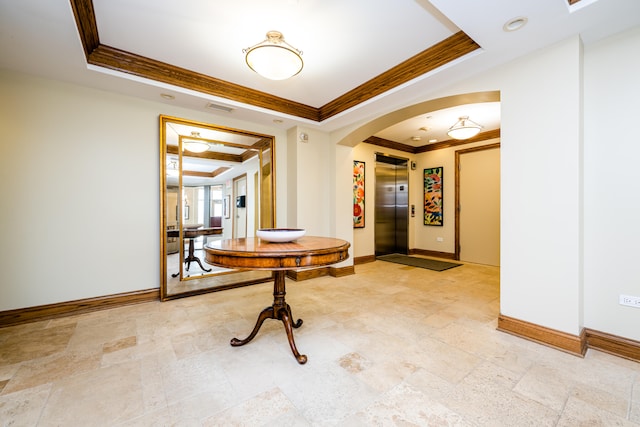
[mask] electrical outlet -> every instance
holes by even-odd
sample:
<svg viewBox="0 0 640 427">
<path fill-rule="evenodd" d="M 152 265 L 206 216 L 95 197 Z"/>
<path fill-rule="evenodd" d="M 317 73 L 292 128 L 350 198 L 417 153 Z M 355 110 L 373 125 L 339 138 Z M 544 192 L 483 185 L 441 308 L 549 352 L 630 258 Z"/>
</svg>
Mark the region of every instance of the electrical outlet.
<svg viewBox="0 0 640 427">
<path fill-rule="evenodd" d="M 619 303 L 620 305 L 624 305 L 632 307 L 640 308 L 640 297 L 624 295 L 620 295 L 619 298 Z"/>
<path fill-rule="evenodd" d="M 438 237 L 437 236 L 436 241 L 441 242 L 443 242 L 444 238 L 443 240 L 443 237 Z"/>
</svg>

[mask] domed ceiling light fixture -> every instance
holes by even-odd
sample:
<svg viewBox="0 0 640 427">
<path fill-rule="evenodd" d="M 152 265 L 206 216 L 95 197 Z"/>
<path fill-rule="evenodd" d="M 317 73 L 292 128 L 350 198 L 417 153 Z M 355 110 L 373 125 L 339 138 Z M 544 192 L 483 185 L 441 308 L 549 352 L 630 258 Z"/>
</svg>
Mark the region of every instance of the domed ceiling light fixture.
<svg viewBox="0 0 640 427">
<path fill-rule="evenodd" d="M 459 140 L 463 140 L 471 138 L 475 136 L 479 133 L 482 128 L 482 126 L 470 120 L 468 116 L 460 116 L 459 119 L 454 125 L 450 127 L 447 133 L 451 138 Z"/>
<path fill-rule="evenodd" d="M 268 31 L 265 40 L 251 47 L 244 49 L 246 63 L 250 68 L 258 74 L 268 79 L 275 80 L 284 80 L 292 77 L 298 74 L 303 68 L 302 52 L 285 42 L 282 33 L 275 31 Z"/>
<path fill-rule="evenodd" d="M 198 138 L 193 140 L 184 138 L 183 141 L 183 147 L 188 151 L 195 153 L 201 153 L 209 150 L 210 146 L 207 142 L 199 140 L 201 138 L 199 132 L 193 131 L 191 133 L 191 138 Z"/>
</svg>

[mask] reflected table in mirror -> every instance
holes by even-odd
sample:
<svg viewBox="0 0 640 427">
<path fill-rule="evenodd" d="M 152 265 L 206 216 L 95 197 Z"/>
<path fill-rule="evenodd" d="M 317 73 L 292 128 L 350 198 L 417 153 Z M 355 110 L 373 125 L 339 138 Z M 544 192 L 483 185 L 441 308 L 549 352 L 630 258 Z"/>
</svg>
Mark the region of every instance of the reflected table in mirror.
<svg viewBox="0 0 640 427">
<path fill-rule="evenodd" d="M 308 356 L 298 353 L 293 335 L 293 328 L 299 328 L 303 322 L 300 318 L 294 323 L 291 308 L 285 301 L 285 281 L 286 271 L 302 268 L 324 266 L 334 264 L 348 259 L 349 242 L 339 239 L 323 237 L 307 236 L 291 242 L 274 243 L 255 238 L 228 239 L 209 243 L 204 247 L 206 260 L 209 264 L 228 268 L 254 270 L 269 270 L 274 272 L 274 279 L 273 304 L 261 311 L 252 332 L 244 339 L 233 338 L 230 343 L 233 346 L 241 346 L 250 342 L 257 334 L 263 322 L 267 319 L 274 319 L 279 320 L 283 323 L 290 347 L 298 363 L 305 364 Z"/>
<path fill-rule="evenodd" d="M 211 269 L 206 269 L 202 264 L 200 259 L 195 254 L 195 245 L 194 241 L 197 237 L 222 234 L 224 228 L 220 227 L 210 227 L 206 228 L 187 228 L 183 229 L 183 238 L 189 241 L 188 253 L 185 257 L 184 262 L 186 265 L 186 269 L 188 272 L 191 262 L 195 262 L 199 265 L 201 269 L 207 272 L 211 272 Z M 179 237 L 179 230 L 167 230 L 167 237 L 173 238 L 175 237 Z M 172 277 L 177 277 L 180 273 L 179 272 L 172 274 Z"/>
</svg>

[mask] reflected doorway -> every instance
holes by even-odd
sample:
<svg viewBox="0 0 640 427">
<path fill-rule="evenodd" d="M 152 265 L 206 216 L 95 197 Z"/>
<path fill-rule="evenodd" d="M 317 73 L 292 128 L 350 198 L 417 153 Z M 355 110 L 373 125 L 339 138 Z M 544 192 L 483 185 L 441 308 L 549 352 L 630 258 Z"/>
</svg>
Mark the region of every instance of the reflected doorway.
<svg viewBox="0 0 640 427">
<path fill-rule="evenodd" d="M 381 154 L 376 154 L 375 177 L 375 256 L 395 253 L 408 254 L 408 159 L 399 158 Z"/>
<path fill-rule="evenodd" d="M 246 200 L 247 192 L 247 179 L 246 174 L 233 180 L 233 193 L 235 197 L 234 210 L 234 214 L 233 229 L 234 231 L 233 238 L 243 238 L 247 237 L 247 198 Z"/>
</svg>

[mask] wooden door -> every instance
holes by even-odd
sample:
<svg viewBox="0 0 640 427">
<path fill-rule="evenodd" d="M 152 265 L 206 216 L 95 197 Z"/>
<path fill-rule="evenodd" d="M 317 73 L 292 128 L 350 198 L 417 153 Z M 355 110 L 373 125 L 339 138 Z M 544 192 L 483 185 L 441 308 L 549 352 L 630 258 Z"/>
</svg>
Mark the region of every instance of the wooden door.
<svg viewBox="0 0 640 427">
<path fill-rule="evenodd" d="M 500 266 L 500 155 L 499 144 L 494 144 L 487 146 L 473 148 L 456 152 L 457 173 L 457 214 L 456 224 L 457 260 L 495 266 Z"/>
</svg>

